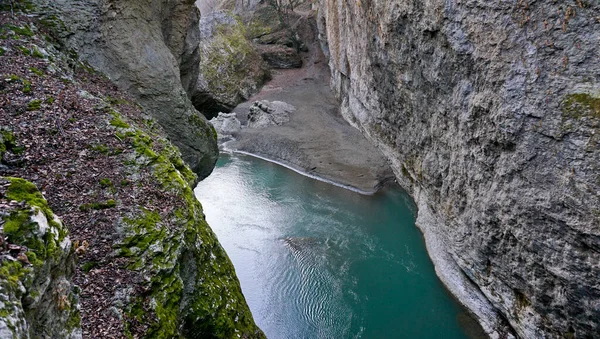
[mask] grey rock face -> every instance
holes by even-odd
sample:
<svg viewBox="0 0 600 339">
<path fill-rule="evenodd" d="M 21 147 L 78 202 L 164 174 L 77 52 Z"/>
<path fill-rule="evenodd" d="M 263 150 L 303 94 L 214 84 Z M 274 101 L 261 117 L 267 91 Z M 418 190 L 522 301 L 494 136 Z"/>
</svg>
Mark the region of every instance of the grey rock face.
<svg viewBox="0 0 600 339">
<path fill-rule="evenodd" d="M 214 117 L 220 112 L 229 112 L 238 104 L 246 100 L 251 96 L 257 93 L 261 86 L 269 77 L 267 66 L 252 44 L 247 38 L 247 30 L 234 16 L 223 11 L 215 11 L 203 17 L 200 21 L 201 40 L 200 45 L 201 59 L 199 64 L 200 72 L 192 94 L 192 101 L 195 106 L 202 109 L 204 114 L 208 117 Z"/>
<path fill-rule="evenodd" d="M 145 110 L 158 120 L 168 134 L 171 141 L 181 149 L 184 159 L 202 179 L 211 172 L 218 155 L 216 136 L 204 117 L 195 110 L 186 92 L 195 88 L 199 65 L 199 36 L 198 25 L 199 13 L 192 0 L 146 2 L 142 1 L 99 1 L 64 0 L 58 1 L 36 0 L 46 18 L 58 17 L 62 23 L 56 26 L 59 38 L 66 48 L 76 51 L 80 58 L 107 75 L 121 87 L 136 95 Z"/>
<path fill-rule="evenodd" d="M 391 161 L 398 179 L 413 196 L 419 207 L 417 223 L 423 232 L 438 274 L 454 294 L 478 316 L 485 329 L 495 337 L 514 334 L 525 338 L 595 336 L 600 330 L 600 105 L 600 70 L 598 42 L 600 38 L 600 3 L 588 1 L 557 2 L 405 1 L 359 1 L 319 0 L 318 5 L 322 46 L 330 58 L 332 85 L 340 100 L 344 117 L 376 143 Z"/>
<path fill-rule="evenodd" d="M 259 128 L 271 125 L 281 125 L 288 121 L 289 121 L 289 114 L 295 111 L 295 107 L 284 102 L 278 101 L 273 101 L 271 102 L 264 100 L 253 103 L 249 109 L 247 127 L 252 128 Z"/>
<path fill-rule="evenodd" d="M 241 129 L 241 124 L 240 120 L 236 117 L 236 113 L 224 113 L 220 112 L 217 117 L 210 120 L 214 127 L 217 132 L 219 142 L 229 140 L 236 136 Z"/>
</svg>

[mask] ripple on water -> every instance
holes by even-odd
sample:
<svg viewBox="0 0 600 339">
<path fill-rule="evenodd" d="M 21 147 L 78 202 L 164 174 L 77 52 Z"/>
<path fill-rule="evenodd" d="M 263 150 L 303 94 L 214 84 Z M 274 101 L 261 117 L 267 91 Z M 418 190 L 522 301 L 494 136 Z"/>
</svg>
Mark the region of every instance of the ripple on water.
<svg viewBox="0 0 600 339">
<path fill-rule="evenodd" d="M 463 311 L 446 292 L 437 278 L 424 248 L 422 237 L 414 225 L 414 207 L 403 192 L 391 189 L 373 196 L 364 196 L 303 177 L 283 168 L 254 159 L 224 156 L 220 159 L 212 175 L 198 185 L 196 193 L 203 205 L 208 221 L 234 263 L 243 291 L 257 323 L 270 338 L 384 338 L 395 337 L 418 338 L 465 338 L 457 318 Z"/>
</svg>

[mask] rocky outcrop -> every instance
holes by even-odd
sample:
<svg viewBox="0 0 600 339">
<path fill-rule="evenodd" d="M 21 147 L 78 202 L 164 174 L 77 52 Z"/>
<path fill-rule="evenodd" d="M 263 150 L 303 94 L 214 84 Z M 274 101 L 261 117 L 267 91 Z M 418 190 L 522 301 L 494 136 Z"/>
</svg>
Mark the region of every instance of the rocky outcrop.
<svg viewBox="0 0 600 339">
<path fill-rule="evenodd" d="M 250 128 L 259 128 L 271 125 L 281 125 L 289 121 L 289 115 L 297 109 L 293 106 L 284 102 L 278 101 L 271 101 L 263 100 L 261 101 L 257 101 L 252 104 L 249 109 L 247 126 Z"/>
<path fill-rule="evenodd" d="M 195 106 L 202 109 L 206 116 L 213 117 L 219 112 L 229 112 L 236 106 L 258 92 L 260 88 L 270 75 L 268 69 L 261 56 L 247 37 L 248 33 L 246 27 L 234 16 L 223 11 L 216 11 L 202 17 L 200 24 L 201 39 L 200 46 L 201 57 L 200 64 L 200 73 L 194 90 L 192 94 L 192 100 Z"/>
<path fill-rule="evenodd" d="M 156 1 L 149 3 L 142 1 L 90 1 L 72 0 L 62 1 L 34 0 L 34 4 L 40 9 L 37 13 L 46 22 L 53 26 L 56 34 L 65 47 L 77 53 L 80 59 L 108 75 L 111 80 L 135 96 L 146 111 L 158 121 L 168 134 L 171 141 L 182 150 L 184 158 L 202 179 L 211 172 L 218 155 L 216 136 L 204 117 L 195 110 L 186 92 L 195 89 L 199 65 L 199 36 L 198 25 L 199 13 L 192 0 Z"/>
<path fill-rule="evenodd" d="M 600 71 L 597 42 L 600 37 L 599 3 L 587 1 L 551 2 L 513 1 L 509 2 L 453 1 L 390 1 L 368 0 L 355 1 L 321 0 L 317 3 L 322 45 L 329 57 L 332 76 L 331 84 L 341 102 L 344 117 L 376 143 L 391 161 L 398 179 L 415 199 L 419 207 L 417 223 L 423 232 L 438 274 L 452 292 L 476 314 L 487 331 L 494 336 L 515 334 L 523 338 L 595 336 L 600 330 L 600 154 L 599 148 L 600 104 Z"/>
<path fill-rule="evenodd" d="M 236 113 L 224 113 L 220 112 L 217 117 L 210 120 L 214 127 L 217 132 L 218 140 L 221 143 L 233 139 L 240 131 L 242 126 L 240 120 L 236 117 Z"/>
<path fill-rule="evenodd" d="M 0 176 L 9 178 L 0 182 L 0 331 L 0 337 L 63 338 L 75 337 L 106 338 L 194 338 L 221 337 L 265 338 L 254 322 L 244 298 L 232 264 L 205 220 L 201 205 L 192 192 L 198 177 L 183 160 L 181 152 L 167 138 L 164 129 L 140 107 L 133 97 L 120 90 L 103 75 L 58 49 L 47 27 L 49 23 L 21 13 L 17 7 L 13 14 L 0 5 L 0 89 Z M 66 234 L 66 227 L 73 242 L 74 253 Z M 81 288 L 78 300 L 73 283 Z M 64 226 L 54 218 L 55 213 L 64 222 Z M 72 263 L 75 254 L 78 258 L 77 264 Z"/>
<path fill-rule="evenodd" d="M 78 296 L 79 288 L 71 283 L 75 265 L 75 253 L 65 227 L 49 208 L 47 202 L 34 184 L 23 179 L 0 177 L 0 338 L 82 338 Z"/>
</svg>

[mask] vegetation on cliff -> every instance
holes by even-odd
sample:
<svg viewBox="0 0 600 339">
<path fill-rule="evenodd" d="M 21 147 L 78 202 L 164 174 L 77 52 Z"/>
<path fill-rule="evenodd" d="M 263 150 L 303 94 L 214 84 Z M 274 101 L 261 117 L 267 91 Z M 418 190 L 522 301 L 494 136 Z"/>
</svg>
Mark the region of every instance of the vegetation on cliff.
<svg viewBox="0 0 600 339">
<path fill-rule="evenodd" d="M 18 193 L 7 194 L 8 200 L 26 200 L 44 213 L 51 227 L 57 228 L 57 243 L 64 242 L 66 230 L 55 225 L 52 212 L 61 217 L 74 243 L 74 251 L 65 251 L 71 259 L 76 255 L 80 261 L 75 265 L 73 282 L 81 288 L 79 313 L 73 312 L 63 328 L 88 337 L 263 337 L 253 321 L 231 263 L 204 219 L 201 204 L 193 197 L 192 186 L 198 178 L 183 161 L 180 152 L 164 136 L 164 131 L 134 100 L 121 92 L 103 76 L 77 60 L 63 54 L 44 26 L 30 17 L 3 11 L 0 15 L 0 46 L 4 52 L 0 59 L 0 142 L 0 175 L 27 179 L 9 179 L 23 189 L 8 192 L 28 192 L 28 196 Z M 56 245 L 47 238 L 42 242 L 32 242 L 23 236 L 32 232 L 26 217 L 28 212 L 15 212 L 15 218 L 5 221 L 4 230 L 29 249 L 24 253 L 34 268 L 57 254 Z M 9 262 L 0 283 L 11 284 L 20 273 L 15 262 Z M 15 312 L 0 310 L 0 320 L 11 320 Z M 72 307 L 76 310 L 76 299 L 66 297 Z M 37 50 L 42 57 L 22 51 Z M 24 317 L 30 324 L 30 313 L 25 309 Z M 66 304 L 50 302 L 60 308 L 66 309 Z M 26 294 L 34 291 L 24 284 Z M 42 193 L 33 190 L 36 185 Z"/>
</svg>

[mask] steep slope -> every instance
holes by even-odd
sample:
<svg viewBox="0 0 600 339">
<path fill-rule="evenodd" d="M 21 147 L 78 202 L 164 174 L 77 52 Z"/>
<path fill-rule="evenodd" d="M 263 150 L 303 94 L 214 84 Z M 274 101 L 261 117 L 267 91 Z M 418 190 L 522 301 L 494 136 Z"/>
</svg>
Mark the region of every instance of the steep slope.
<svg viewBox="0 0 600 339">
<path fill-rule="evenodd" d="M 441 1 L 319 0 L 317 4 L 323 49 L 329 54 L 333 87 L 342 103 L 345 118 L 365 133 L 391 160 L 399 181 L 413 196 L 419 207 L 417 223 L 422 230 L 437 271 L 450 290 L 479 317 L 485 329 L 496 337 L 514 331 L 523 338 L 595 336 L 600 330 L 600 123 L 600 70 L 598 42 L 600 38 L 600 3 L 589 1 Z"/>
<path fill-rule="evenodd" d="M 0 305 L 0 332 L 4 338 L 7 329 L 20 338 L 26 330 L 33 337 L 68 337 L 114 338 L 235 337 L 260 338 L 264 336 L 254 323 L 230 260 L 205 221 L 201 205 L 194 197 L 192 187 L 198 178 L 184 162 L 180 152 L 167 138 L 164 130 L 137 102 L 88 65 L 63 54 L 44 26 L 50 24 L 22 14 L 0 10 L 0 176 L 24 178 L 30 182 L 9 178 L 12 184 L 6 188 L 6 180 L 0 178 L 0 234 L 8 236 L 10 255 L 17 257 L 17 262 L 5 254 L 0 242 L 0 292 L 13 291 Z M 58 215 L 68 230 L 74 245 L 65 240 L 65 229 L 57 222 L 49 221 L 50 228 L 43 232 L 42 222 L 27 222 L 28 208 L 42 209 L 46 221 Z M 34 198 L 12 193 L 15 182 Z M 73 282 L 81 288 L 79 309 L 74 294 Z M 12 204 L 18 204 L 23 200 L 27 204 L 15 212 Z M 72 278 L 74 256 L 79 258 Z M 23 238 L 33 232 L 37 237 Z"/>
<path fill-rule="evenodd" d="M 175 145 L 181 149 L 184 159 L 201 178 L 210 174 L 218 156 L 218 151 L 214 138 L 214 132 L 204 117 L 195 110 L 186 91 L 192 91 L 197 82 L 199 63 L 199 12 L 192 0 L 162 1 L 129 1 L 73 0 L 63 1 L 33 0 L 36 10 L 32 11 L 50 25 L 64 47 L 78 53 L 79 58 L 105 74 L 121 88 L 134 95 L 147 112 L 159 122 Z"/>
</svg>

